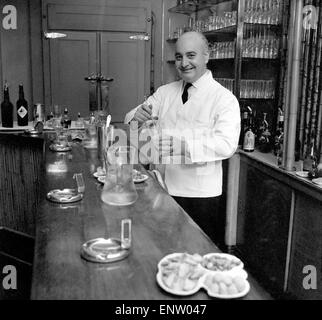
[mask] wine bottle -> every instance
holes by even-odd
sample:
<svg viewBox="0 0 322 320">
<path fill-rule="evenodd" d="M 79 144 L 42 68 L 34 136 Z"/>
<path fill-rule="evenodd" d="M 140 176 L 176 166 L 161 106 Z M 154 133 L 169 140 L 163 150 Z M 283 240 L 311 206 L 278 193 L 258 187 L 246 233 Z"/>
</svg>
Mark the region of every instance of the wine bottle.
<svg viewBox="0 0 322 320">
<path fill-rule="evenodd" d="M 68 110 L 66 107 L 64 110 L 64 113 L 61 120 L 61 125 L 62 123 L 63 128 L 68 128 L 66 129 L 70 128 L 71 124 L 71 119 L 68 114 Z"/>
<path fill-rule="evenodd" d="M 267 113 L 263 113 L 263 119 L 259 129 L 258 146 L 258 150 L 262 152 L 266 153 L 271 151 L 271 134 L 269 130 L 269 125 L 266 118 L 267 118 Z"/>
<path fill-rule="evenodd" d="M 9 87 L 7 82 L 5 82 L 4 89 L 4 99 L 2 103 L 1 104 L 1 112 L 2 126 L 5 127 L 13 127 L 13 105 L 10 101 L 9 92 Z"/>
<path fill-rule="evenodd" d="M 246 132 L 248 124 L 248 111 L 244 111 L 242 115 L 241 127 L 239 143 L 241 145 L 243 144 L 245 132 Z"/>
<path fill-rule="evenodd" d="M 278 121 L 274 142 L 274 153 L 276 156 L 280 149 L 280 145 L 283 145 L 283 140 L 284 122 L 284 116 L 283 112 L 279 107 Z"/>
<path fill-rule="evenodd" d="M 18 126 L 27 126 L 28 124 L 28 104 L 24 97 L 24 93 L 23 86 L 21 83 L 19 86 L 19 98 L 16 103 L 17 119 Z"/>
</svg>

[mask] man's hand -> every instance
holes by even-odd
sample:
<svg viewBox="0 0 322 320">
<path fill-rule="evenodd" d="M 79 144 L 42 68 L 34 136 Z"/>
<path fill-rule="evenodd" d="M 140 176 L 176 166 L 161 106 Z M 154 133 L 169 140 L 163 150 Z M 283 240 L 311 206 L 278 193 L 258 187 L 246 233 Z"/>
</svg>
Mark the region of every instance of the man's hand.
<svg viewBox="0 0 322 320">
<path fill-rule="evenodd" d="M 142 104 L 137 110 L 135 113 L 133 118 L 132 121 L 137 121 L 139 124 L 140 127 L 145 121 L 152 120 L 152 105 L 150 104 L 151 105 Z"/>
</svg>

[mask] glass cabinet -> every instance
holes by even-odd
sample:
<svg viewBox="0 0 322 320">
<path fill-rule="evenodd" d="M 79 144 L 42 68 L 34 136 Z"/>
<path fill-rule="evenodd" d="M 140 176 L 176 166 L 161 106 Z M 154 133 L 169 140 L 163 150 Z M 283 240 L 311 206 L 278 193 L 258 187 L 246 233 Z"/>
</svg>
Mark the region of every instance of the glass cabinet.
<svg viewBox="0 0 322 320">
<path fill-rule="evenodd" d="M 212 0 L 180 0 L 172 2 L 173 6 L 168 9 L 168 36 L 166 41 L 167 67 L 169 72 L 175 80 L 174 51 L 176 39 L 185 31 L 194 30 L 202 32 L 208 40 L 210 49 L 210 60 L 207 66 L 212 72 L 215 79 L 234 93 L 240 103 L 241 112 L 249 110 L 248 106 L 252 109 L 256 127 L 259 131 L 264 118 L 268 124 L 270 132 L 274 133 L 276 129 L 278 110 L 283 108 L 283 81 L 285 69 L 288 7 L 288 0 L 232 0 L 228 1 Z"/>
</svg>

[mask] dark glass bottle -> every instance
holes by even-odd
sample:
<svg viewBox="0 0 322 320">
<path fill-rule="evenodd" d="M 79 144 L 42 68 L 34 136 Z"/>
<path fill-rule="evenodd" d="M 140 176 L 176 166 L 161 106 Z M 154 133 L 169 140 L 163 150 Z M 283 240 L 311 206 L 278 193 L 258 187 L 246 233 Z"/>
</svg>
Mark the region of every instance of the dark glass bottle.
<svg viewBox="0 0 322 320">
<path fill-rule="evenodd" d="M 239 141 L 239 145 L 242 145 L 244 140 L 244 136 L 247 129 L 248 123 L 248 111 L 244 111 L 242 115 L 241 126 L 240 137 Z"/>
<path fill-rule="evenodd" d="M 16 103 L 17 119 L 18 126 L 27 126 L 28 124 L 28 104 L 24 97 L 24 93 L 23 86 L 21 83 L 19 86 L 19 98 Z"/>
<path fill-rule="evenodd" d="M 61 123 L 63 128 L 70 128 L 71 124 L 71 119 L 68 114 L 68 110 L 66 107 L 64 110 L 64 113 L 61 119 Z"/>
<path fill-rule="evenodd" d="M 5 82 L 4 89 L 4 99 L 2 103 L 1 104 L 1 112 L 2 126 L 5 127 L 13 127 L 13 109 L 14 109 L 13 105 L 10 101 L 9 92 L 9 87 L 7 82 Z"/>
</svg>

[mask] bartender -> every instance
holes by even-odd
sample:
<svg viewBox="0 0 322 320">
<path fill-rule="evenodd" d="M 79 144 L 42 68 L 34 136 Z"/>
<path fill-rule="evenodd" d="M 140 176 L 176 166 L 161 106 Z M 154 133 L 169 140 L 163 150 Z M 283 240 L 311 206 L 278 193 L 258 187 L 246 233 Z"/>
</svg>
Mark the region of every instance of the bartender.
<svg viewBox="0 0 322 320">
<path fill-rule="evenodd" d="M 223 212 L 219 212 L 220 197 L 222 193 L 222 161 L 232 156 L 237 149 L 240 131 L 240 113 L 238 101 L 232 93 L 214 80 L 211 71 L 206 68 L 209 58 L 209 51 L 207 39 L 200 33 L 192 31 L 183 34 L 176 42 L 175 65 L 181 80 L 170 83 L 162 86 L 142 104 L 130 111 L 125 118 L 125 123 L 136 121 L 139 127 L 157 117 L 162 129 L 158 150 L 161 159 L 171 158 L 176 160 L 171 162 L 163 161 L 165 182 L 169 193 L 178 203 L 210 237 L 216 232 L 216 221 Z"/>
</svg>

